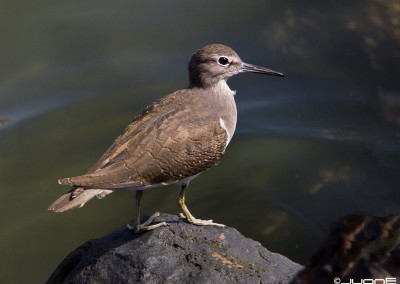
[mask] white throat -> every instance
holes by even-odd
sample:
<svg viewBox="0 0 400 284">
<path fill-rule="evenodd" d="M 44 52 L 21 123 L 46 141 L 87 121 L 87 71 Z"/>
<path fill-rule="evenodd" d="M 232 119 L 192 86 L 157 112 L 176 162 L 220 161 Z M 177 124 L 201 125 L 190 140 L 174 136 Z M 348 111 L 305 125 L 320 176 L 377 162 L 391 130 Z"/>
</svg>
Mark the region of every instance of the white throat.
<svg viewBox="0 0 400 284">
<path fill-rule="evenodd" d="M 236 91 L 231 90 L 227 83 L 225 79 L 222 80 L 221 79 L 215 87 L 215 90 L 218 92 L 225 94 L 229 94 L 233 96 L 236 94 Z"/>
</svg>

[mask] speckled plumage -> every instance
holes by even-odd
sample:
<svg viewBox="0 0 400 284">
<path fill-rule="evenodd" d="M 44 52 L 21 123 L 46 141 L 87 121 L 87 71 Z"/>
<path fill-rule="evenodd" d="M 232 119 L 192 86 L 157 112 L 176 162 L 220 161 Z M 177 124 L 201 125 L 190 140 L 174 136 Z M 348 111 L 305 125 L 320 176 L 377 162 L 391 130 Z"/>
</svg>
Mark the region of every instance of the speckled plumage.
<svg viewBox="0 0 400 284">
<path fill-rule="evenodd" d="M 189 90 L 183 90 L 172 94 L 146 108 L 125 130 L 124 134 L 119 137 L 110 148 L 89 172 L 83 176 L 61 179 L 60 183 L 79 187 L 112 189 L 121 188 L 138 188 L 161 183 L 170 184 L 199 173 L 218 163 L 222 157 L 227 141 L 227 132 L 220 126 L 219 114 L 211 115 L 202 111 L 194 113 L 186 105 L 194 103 L 201 109 L 207 109 L 211 107 L 210 102 L 203 97 Z M 175 102 L 172 106 L 170 102 Z"/>
</svg>

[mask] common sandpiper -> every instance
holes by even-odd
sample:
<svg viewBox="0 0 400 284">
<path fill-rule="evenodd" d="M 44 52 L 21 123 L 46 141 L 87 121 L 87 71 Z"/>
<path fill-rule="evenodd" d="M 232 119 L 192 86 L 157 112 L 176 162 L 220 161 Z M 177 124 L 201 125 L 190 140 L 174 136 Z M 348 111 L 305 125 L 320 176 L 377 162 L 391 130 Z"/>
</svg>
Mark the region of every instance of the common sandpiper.
<svg viewBox="0 0 400 284">
<path fill-rule="evenodd" d="M 199 49 L 193 54 L 189 63 L 189 87 L 175 92 L 158 100 L 144 109 L 126 128 L 99 160 L 83 175 L 60 179 L 58 183 L 74 187 L 54 202 L 48 209 L 57 212 L 61 212 L 82 206 L 93 197 L 102 198 L 111 193 L 123 189 L 135 190 L 136 194 L 136 220 L 134 226 L 127 225 L 128 229 L 135 231 L 148 230 L 167 225 L 165 222 L 150 225 L 159 214 L 158 212 L 153 215 L 144 223 L 140 224 L 140 201 L 144 190 L 154 187 L 176 184 L 180 185 L 180 192 L 177 199 L 179 205 L 184 214 L 180 213 L 180 217 L 190 223 L 197 225 L 209 225 L 223 227 L 224 225 L 215 223 L 211 220 L 201 220 L 192 216 L 185 204 L 185 192 L 190 181 L 206 170 L 219 163 L 235 131 L 237 119 L 237 111 L 233 92 L 227 84 L 227 79 L 236 74 L 250 72 L 283 77 L 283 74 L 266 68 L 244 63 L 233 49 L 221 44 L 212 44 Z"/>
</svg>

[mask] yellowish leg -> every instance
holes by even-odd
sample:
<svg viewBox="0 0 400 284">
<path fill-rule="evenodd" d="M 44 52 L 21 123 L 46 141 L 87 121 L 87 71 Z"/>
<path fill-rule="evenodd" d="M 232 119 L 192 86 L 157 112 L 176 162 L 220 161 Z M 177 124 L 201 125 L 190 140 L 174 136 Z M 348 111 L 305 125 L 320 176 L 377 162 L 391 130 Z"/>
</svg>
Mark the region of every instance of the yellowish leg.
<svg viewBox="0 0 400 284">
<path fill-rule="evenodd" d="M 150 230 L 163 226 L 167 226 L 167 222 L 162 222 L 157 224 L 151 225 L 149 225 L 154 219 L 160 215 L 159 211 L 149 217 L 147 221 L 142 224 L 140 224 L 140 202 L 143 192 L 142 190 L 138 190 L 137 192 L 136 190 L 136 219 L 134 227 L 129 224 L 127 224 L 127 228 L 135 233 L 144 230 Z"/>
<path fill-rule="evenodd" d="M 189 211 L 185 204 L 185 191 L 188 186 L 188 183 L 181 185 L 181 189 L 177 199 L 178 204 L 182 210 L 184 214 L 180 213 L 179 215 L 181 219 L 185 219 L 188 222 L 197 225 L 205 225 L 221 227 L 225 227 L 225 225 L 221 224 L 215 223 L 211 220 L 206 220 L 196 219 Z"/>
</svg>

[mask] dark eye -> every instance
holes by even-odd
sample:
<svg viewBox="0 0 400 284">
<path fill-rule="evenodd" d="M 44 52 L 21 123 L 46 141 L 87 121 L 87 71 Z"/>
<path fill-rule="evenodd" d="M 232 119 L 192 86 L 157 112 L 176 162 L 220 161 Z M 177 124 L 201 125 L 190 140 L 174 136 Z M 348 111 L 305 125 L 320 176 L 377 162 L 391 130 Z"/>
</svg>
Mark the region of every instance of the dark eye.
<svg viewBox="0 0 400 284">
<path fill-rule="evenodd" d="M 229 63 L 229 62 L 228 58 L 224 57 L 220 57 L 218 60 L 218 63 L 222 65 L 225 65 Z"/>
</svg>

